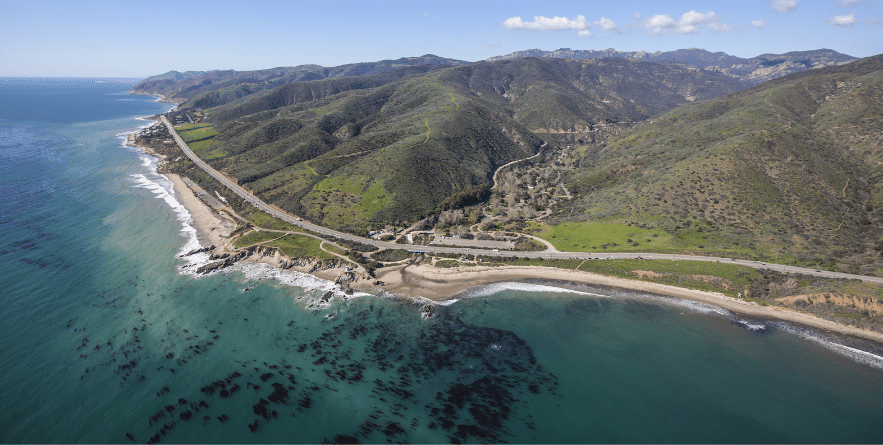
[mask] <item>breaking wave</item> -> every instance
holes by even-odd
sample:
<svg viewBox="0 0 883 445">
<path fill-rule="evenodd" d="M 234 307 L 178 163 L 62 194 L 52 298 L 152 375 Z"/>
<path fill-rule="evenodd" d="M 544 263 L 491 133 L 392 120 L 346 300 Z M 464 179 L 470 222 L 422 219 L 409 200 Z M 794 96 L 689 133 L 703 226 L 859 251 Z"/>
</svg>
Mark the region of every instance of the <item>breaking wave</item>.
<svg viewBox="0 0 883 445">
<path fill-rule="evenodd" d="M 538 292 L 551 293 L 567 293 L 579 295 L 602 297 L 610 297 L 606 295 L 579 291 L 558 287 L 546 285 L 515 282 L 501 282 L 476 287 L 463 292 L 461 295 L 465 298 L 490 296 L 503 291 Z"/>
<path fill-rule="evenodd" d="M 883 357 L 872 353 L 838 343 L 824 335 L 814 331 L 794 326 L 784 322 L 775 321 L 768 323 L 778 329 L 811 341 L 815 342 L 832 351 L 850 358 L 856 362 L 865 364 L 879 369 L 883 369 Z"/>
</svg>

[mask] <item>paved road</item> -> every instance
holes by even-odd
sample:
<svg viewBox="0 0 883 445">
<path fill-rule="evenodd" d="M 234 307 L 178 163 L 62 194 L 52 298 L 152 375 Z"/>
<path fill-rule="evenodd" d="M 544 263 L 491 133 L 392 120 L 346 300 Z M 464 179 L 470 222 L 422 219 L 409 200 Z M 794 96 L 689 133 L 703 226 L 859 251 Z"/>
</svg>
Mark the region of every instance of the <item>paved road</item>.
<svg viewBox="0 0 883 445">
<path fill-rule="evenodd" d="M 161 115 L 161 119 L 181 149 L 195 164 L 238 195 L 258 208 L 288 223 L 325 235 L 375 246 L 382 249 L 406 249 L 418 252 L 529 258 L 562 259 L 657 259 L 717 262 L 721 262 L 741 265 L 758 269 L 769 269 L 782 272 L 803 274 L 823 277 L 856 279 L 877 284 L 883 284 L 883 278 L 872 277 L 791 266 L 736 259 L 705 256 L 650 253 L 631 253 L 559 252 L 541 251 L 543 252 L 490 251 L 482 249 L 398 244 L 365 238 L 325 228 L 297 218 L 268 205 L 208 165 L 194 154 L 176 132 L 165 116 Z"/>
<path fill-rule="evenodd" d="M 514 248 L 514 243 L 510 241 L 487 240 L 471 239 L 466 239 L 457 237 L 443 236 L 442 237 L 436 236 L 431 245 L 449 246 L 474 247 L 488 249 L 510 249 Z"/>
</svg>

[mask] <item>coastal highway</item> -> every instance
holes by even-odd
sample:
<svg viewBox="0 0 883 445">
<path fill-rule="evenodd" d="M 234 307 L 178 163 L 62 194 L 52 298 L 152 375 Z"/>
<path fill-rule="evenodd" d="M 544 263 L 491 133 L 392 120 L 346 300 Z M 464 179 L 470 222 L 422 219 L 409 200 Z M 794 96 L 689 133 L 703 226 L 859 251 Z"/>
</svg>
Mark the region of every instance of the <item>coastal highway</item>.
<svg viewBox="0 0 883 445">
<path fill-rule="evenodd" d="M 161 119 L 180 148 L 191 161 L 236 194 L 259 209 L 286 222 L 320 234 L 370 245 L 383 249 L 405 249 L 418 252 L 529 258 L 558 259 L 657 259 L 691 261 L 720 262 L 740 265 L 760 269 L 768 269 L 781 272 L 801 274 L 831 278 L 855 279 L 876 284 L 883 284 L 883 278 L 865 276 L 785 265 L 738 259 L 693 255 L 621 252 L 614 253 L 542 251 L 537 252 L 495 251 L 486 249 L 398 244 L 365 238 L 319 226 L 295 217 L 265 203 L 213 168 L 196 156 L 174 129 L 165 116 L 161 114 Z"/>
</svg>

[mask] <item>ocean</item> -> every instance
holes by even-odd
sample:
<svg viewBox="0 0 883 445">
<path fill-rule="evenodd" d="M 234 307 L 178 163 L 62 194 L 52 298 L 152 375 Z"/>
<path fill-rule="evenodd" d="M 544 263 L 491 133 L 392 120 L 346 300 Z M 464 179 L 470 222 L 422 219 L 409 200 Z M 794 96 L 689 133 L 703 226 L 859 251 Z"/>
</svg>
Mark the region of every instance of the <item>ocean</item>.
<svg viewBox="0 0 883 445">
<path fill-rule="evenodd" d="M 0 313 L 0 442 L 178 443 L 287 442 L 528 442 L 551 443 L 622 442 L 883 442 L 883 362 L 878 355 L 835 345 L 821 336 L 784 323 L 741 319 L 719 308 L 614 289 L 558 286 L 553 283 L 503 283 L 471 290 L 452 303 L 438 306 L 435 318 L 421 319 L 419 302 L 371 295 L 316 304 L 332 284 L 311 276 L 246 264 L 207 277 L 192 276 L 190 264 L 177 256 L 197 245 L 187 211 L 177 202 L 169 180 L 156 173 L 156 160 L 124 144 L 126 134 L 149 123 L 139 117 L 166 111 L 170 107 L 149 97 L 126 95 L 131 84 L 111 79 L 0 79 L 0 285 L 3 307 Z"/>
</svg>

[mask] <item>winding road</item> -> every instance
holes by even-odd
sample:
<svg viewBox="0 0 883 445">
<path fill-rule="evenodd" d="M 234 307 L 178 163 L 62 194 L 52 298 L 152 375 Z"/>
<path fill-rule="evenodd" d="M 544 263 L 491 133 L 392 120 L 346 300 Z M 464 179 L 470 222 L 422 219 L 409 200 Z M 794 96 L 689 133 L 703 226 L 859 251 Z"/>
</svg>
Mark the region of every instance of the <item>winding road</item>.
<svg viewBox="0 0 883 445">
<path fill-rule="evenodd" d="M 516 160 L 505 164 L 497 168 L 493 176 L 493 183 L 492 190 L 497 188 L 498 182 L 498 176 L 501 170 L 509 166 L 525 161 L 536 158 L 542 154 L 542 149 L 548 144 L 544 142 L 539 148 L 536 154 L 529 157 Z"/>
<path fill-rule="evenodd" d="M 544 251 L 531 252 L 503 251 L 505 252 L 490 251 L 485 249 L 398 244 L 365 238 L 319 226 L 295 217 L 265 203 L 213 168 L 196 156 L 174 129 L 165 116 L 161 114 L 161 119 L 180 148 L 191 161 L 240 197 L 251 203 L 257 208 L 286 222 L 320 234 L 370 245 L 383 249 L 406 249 L 415 252 L 531 258 L 556 259 L 658 259 L 730 263 L 760 269 L 768 269 L 788 273 L 793 273 L 823 277 L 854 279 L 883 285 L 883 278 L 865 276 L 785 265 L 738 259 L 694 255 L 622 252 L 613 253 Z"/>
</svg>

